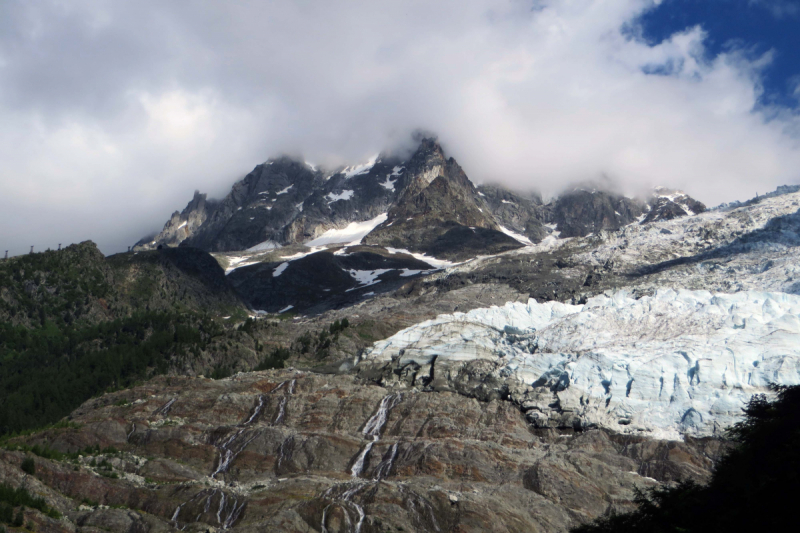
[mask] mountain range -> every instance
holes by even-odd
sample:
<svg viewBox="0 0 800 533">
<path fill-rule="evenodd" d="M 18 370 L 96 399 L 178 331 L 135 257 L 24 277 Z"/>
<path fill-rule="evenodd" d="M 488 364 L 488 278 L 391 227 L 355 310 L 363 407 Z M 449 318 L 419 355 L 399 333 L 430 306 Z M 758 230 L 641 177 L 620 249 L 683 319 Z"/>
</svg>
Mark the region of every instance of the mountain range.
<svg viewBox="0 0 800 533">
<path fill-rule="evenodd" d="M 134 252 L 177 246 L 196 248 L 216 254 L 227 268 L 232 282 L 247 303 L 259 311 L 276 312 L 285 309 L 314 313 L 355 302 L 365 294 L 375 294 L 397 289 L 402 284 L 442 266 L 517 249 L 543 241 L 547 236 L 582 237 L 603 231 L 613 231 L 633 223 L 644 224 L 703 212 L 707 207 L 683 193 L 659 188 L 645 201 L 597 189 L 575 188 L 544 204 L 539 194 L 512 192 L 498 185 L 475 186 L 453 158 L 448 158 L 435 138 L 424 138 L 408 159 L 379 155 L 364 164 L 326 172 L 308 163 L 283 156 L 260 165 L 235 185 L 223 200 L 210 200 L 198 191 L 183 211 L 174 213 L 158 235 L 140 240 L 133 248 Z"/>
<path fill-rule="evenodd" d="M 433 138 L 424 138 L 408 157 L 378 155 L 365 164 L 328 171 L 287 156 L 259 165 L 218 201 L 197 192 L 183 211 L 174 213 L 161 232 L 137 243 L 130 252 L 104 257 L 91 242 L 0 262 L 0 473 L 10 489 L 27 491 L 20 518 L 38 531 L 147 533 L 165 531 L 428 532 L 528 531 L 559 532 L 635 508 L 639 492 L 685 480 L 705 484 L 733 445 L 727 433 L 751 397 L 800 382 L 800 186 L 784 186 L 767 195 L 710 209 L 680 191 L 660 188 L 643 200 L 588 186 L 570 188 L 552 200 L 494 185 L 475 185 Z"/>
</svg>

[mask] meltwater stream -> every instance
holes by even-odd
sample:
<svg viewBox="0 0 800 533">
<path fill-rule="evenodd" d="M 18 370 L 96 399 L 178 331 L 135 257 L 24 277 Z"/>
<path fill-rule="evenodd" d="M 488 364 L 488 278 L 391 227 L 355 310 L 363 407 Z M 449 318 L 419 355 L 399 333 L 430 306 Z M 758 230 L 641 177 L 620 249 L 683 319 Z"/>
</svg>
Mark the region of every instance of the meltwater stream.
<svg viewBox="0 0 800 533">
<path fill-rule="evenodd" d="M 390 411 L 402 401 L 402 393 L 392 393 L 383 398 L 376 413 L 367 421 L 362 431 L 363 437 L 371 439 L 359 453 L 351 469 L 351 474 L 355 481 L 344 485 L 336 485 L 327 490 L 321 497 L 334 500 L 324 508 L 321 523 L 321 533 L 329 533 L 326 524 L 328 512 L 335 505 L 342 509 L 348 530 L 354 533 L 360 533 L 366 516 L 362 506 L 353 501 L 354 496 L 364 489 L 374 486 L 390 473 L 394 460 L 397 455 L 399 443 L 395 443 L 392 448 L 388 460 L 382 461 L 376 469 L 373 479 L 366 481 L 360 479 L 367 459 L 375 443 L 379 441 L 381 432 L 387 421 Z M 357 517 L 354 524 L 349 511 L 354 512 Z M 336 493 L 340 493 L 337 497 Z"/>
<path fill-rule="evenodd" d="M 273 426 L 281 424 L 285 417 L 287 404 L 295 389 L 296 379 L 282 382 L 266 395 L 259 395 L 252 412 L 246 420 L 238 425 L 236 431 L 219 444 L 215 444 L 220 453 L 217 466 L 210 477 L 214 480 L 220 474 L 227 472 L 236 457 L 255 439 L 264 432 L 252 426 L 258 421 L 264 410 L 268 397 L 279 391 L 284 391 L 279 403 L 277 415 L 268 425 Z M 189 504 L 205 500 L 203 511 L 196 515 L 195 519 L 183 524 L 182 530 L 190 522 L 198 522 L 205 514 L 212 522 L 214 516 L 218 525 L 223 529 L 229 529 L 241 515 L 248 501 L 243 497 L 241 503 L 237 497 L 215 488 L 216 489 L 204 489 L 176 508 L 171 520 L 177 526 L 182 509 Z M 216 513 L 209 514 L 212 504 L 212 500 L 218 497 Z M 159 413 L 170 408 L 174 399 L 170 403 L 158 410 Z"/>
<path fill-rule="evenodd" d="M 380 438 L 380 433 L 387 420 L 389 412 L 402 400 L 402 393 L 395 393 L 387 395 L 383 398 L 377 412 L 367 421 L 362 431 L 363 437 L 372 439 L 362 450 L 351 468 L 351 473 L 353 478 L 359 478 L 363 470 L 365 462 L 373 446 Z"/>
</svg>

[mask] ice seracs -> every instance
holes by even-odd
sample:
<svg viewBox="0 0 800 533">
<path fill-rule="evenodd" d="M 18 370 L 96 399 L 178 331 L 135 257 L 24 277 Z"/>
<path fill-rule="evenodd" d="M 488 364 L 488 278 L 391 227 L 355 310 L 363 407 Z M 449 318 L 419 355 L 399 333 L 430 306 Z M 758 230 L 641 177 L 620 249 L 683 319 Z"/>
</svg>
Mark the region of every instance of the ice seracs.
<svg viewBox="0 0 800 533">
<path fill-rule="evenodd" d="M 376 344 L 364 354 L 359 366 L 416 368 L 421 381 L 438 390 L 455 390 L 465 385 L 454 385 L 463 370 L 473 378 L 483 372 L 483 383 L 502 388 L 525 411 L 529 420 L 538 425 L 595 425 L 621 432 L 673 439 L 686 435 L 701 436 L 717 435 L 739 419 L 743 405 L 756 393 L 769 393 L 769 384 L 789 385 L 800 384 L 800 297 L 783 293 L 743 292 L 732 294 L 714 294 L 704 291 L 666 290 L 636 300 L 624 291 L 591 299 L 584 305 L 529 301 L 441 316 L 406 329 Z M 477 361 L 483 366 L 469 368 Z"/>
</svg>

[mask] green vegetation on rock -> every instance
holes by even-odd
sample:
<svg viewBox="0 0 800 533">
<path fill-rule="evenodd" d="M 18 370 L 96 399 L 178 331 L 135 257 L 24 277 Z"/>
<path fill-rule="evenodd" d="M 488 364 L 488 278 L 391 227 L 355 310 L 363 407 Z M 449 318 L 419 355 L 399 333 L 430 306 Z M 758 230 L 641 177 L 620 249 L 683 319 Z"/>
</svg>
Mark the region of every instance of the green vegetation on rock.
<svg viewBox="0 0 800 533">
<path fill-rule="evenodd" d="M 48 320 L 43 327 L 32 329 L 0 323 L 0 435 L 36 427 L 60 420 L 87 399 L 108 390 L 129 387 L 135 382 L 167 371 L 173 358 L 189 358 L 204 348 L 208 341 L 222 333 L 222 328 L 210 319 L 192 314 L 177 314 L 151 311 L 139 313 L 129 317 L 78 328 L 66 326 L 61 328 Z"/>
<path fill-rule="evenodd" d="M 52 518 L 60 518 L 60 514 L 55 510 L 48 507 L 44 499 L 40 497 L 35 497 L 29 493 L 25 488 L 19 488 L 15 489 L 5 482 L 0 485 L 0 522 L 6 523 L 18 527 L 22 525 L 22 520 L 18 520 L 13 513 L 14 508 L 20 508 L 17 513 L 17 517 L 22 516 L 22 511 L 21 507 L 26 507 L 38 510 Z"/>
</svg>

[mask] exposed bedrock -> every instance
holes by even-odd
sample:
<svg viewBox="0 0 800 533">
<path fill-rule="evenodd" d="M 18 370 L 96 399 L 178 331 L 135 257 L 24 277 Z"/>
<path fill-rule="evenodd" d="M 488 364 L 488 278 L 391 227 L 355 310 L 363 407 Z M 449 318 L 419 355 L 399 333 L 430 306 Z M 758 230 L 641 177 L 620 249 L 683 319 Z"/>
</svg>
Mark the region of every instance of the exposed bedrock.
<svg viewBox="0 0 800 533">
<path fill-rule="evenodd" d="M 582 431 L 534 428 L 515 404 L 497 398 L 481 401 L 455 393 L 389 389 L 364 383 L 353 375 L 328 376 L 290 371 L 244 373 L 218 382 L 201 378 L 159 378 L 139 387 L 90 400 L 74 413 L 72 421 L 77 427 L 53 429 L 25 438 L 29 444 L 39 443 L 66 452 L 93 446 L 117 448 L 120 454 L 87 453 L 75 462 L 36 458 L 36 477 L 25 475 L 19 468 L 25 453 L 2 451 L 3 478 L 16 485 L 27 484 L 65 515 L 72 527 L 58 529 L 54 519 L 51 531 L 96 531 L 90 527 L 141 532 L 172 530 L 311 531 L 559 531 L 611 511 L 631 509 L 634 490 L 681 478 L 704 480 L 724 447 L 714 438 L 661 441 L 598 429 Z"/>
</svg>

